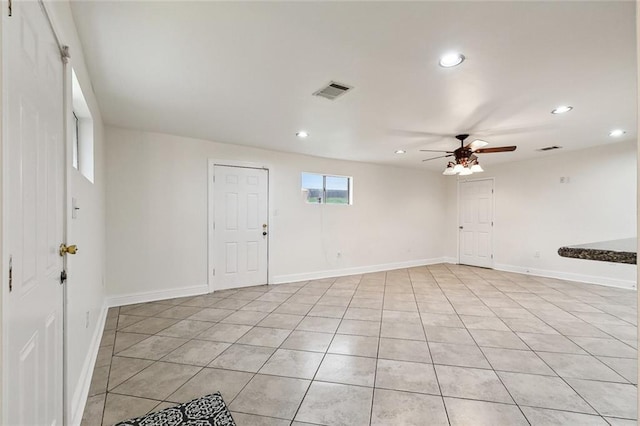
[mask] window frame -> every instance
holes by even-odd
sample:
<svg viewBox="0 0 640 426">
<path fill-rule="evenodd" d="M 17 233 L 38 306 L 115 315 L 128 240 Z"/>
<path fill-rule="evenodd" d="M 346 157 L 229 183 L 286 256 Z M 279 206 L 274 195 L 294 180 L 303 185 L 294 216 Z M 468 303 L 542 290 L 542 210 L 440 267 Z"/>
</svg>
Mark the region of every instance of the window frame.
<svg viewBox="0 0 640 426">
<path fill-rule="evenodd" d="M 353 190 L 353 177 L 351 176 L 332 174 L 321 173 L 311 172 L 304 172 L 304 171 L 300 173 L 301 179 L 300 186 L 302 191 L 309 188 L 304 188 L 302 183 L 304 175 L 314 175 L 322 177 L 322 202 L 309 202 L 307 197 L 305 199 L 305 203 L 315 205 L 339 205 L 348 206 L 353 205 L 353 200 L 352 196 Z M 335 202 L 327 203 L 327 177 L 338 178 L 343 178 L 347 179 L 347 203 L 333 203 Z"/>
</svg>

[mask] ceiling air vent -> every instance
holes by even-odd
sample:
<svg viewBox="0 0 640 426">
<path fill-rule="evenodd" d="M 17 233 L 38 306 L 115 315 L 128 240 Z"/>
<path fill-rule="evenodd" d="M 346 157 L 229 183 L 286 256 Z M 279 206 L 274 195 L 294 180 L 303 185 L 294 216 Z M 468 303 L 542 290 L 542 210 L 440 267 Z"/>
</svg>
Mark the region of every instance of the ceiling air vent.
<svg viewBox="0 0 640 426">
<path fill-rule="evenodd" d="M 342 83 L 331 81 L 328 85 L 313 93 L 314 97 L 315 96 L 323 97 L 330 100 L 334 100 L 345 93 L 353 88 L 352 86 L 349 86 Z"/>
<path fill-rule="evenodd" d="M 538 151 L 547 151 L 560 149 L 563 147 L 554 145 L 552 146 L 550 146 L 538 149 Z"/>
</svg>

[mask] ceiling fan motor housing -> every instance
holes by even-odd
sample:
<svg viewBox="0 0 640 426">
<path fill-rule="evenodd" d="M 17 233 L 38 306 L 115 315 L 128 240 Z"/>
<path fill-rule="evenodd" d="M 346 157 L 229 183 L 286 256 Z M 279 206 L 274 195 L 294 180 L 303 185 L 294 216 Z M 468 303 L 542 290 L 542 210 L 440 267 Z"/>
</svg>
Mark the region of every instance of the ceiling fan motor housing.
<svg viewBox="0 0 640 426">
<path fill-rule="evenodd" d="M 468 138 L 469 136 L 469 134 L 459 134 L 454 137 L 459 140 L 461 140 L 460 141 L 462 145 L 464 144 L 464 140 Z"/>
</svg>

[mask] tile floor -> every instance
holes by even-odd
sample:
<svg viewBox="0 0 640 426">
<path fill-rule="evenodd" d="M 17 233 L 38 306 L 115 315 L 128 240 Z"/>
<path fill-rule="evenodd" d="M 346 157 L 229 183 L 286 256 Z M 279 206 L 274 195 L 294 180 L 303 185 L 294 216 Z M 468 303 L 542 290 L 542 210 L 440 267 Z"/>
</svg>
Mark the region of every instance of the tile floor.
<svg viewBox="0 0 640 426">
<path fill-rule="evenodd" d="M 109 312 L 82 425 L 106 425 L 157 410 L 220 390 L 238 425 L 550 425 L 636 425 L 637 375 L 637 336 L 636 292 L 612 288 L 455 265 L 430 266 L 288 284 L 221 291 L 213 294 L 112 308 Z"/>
</svg>

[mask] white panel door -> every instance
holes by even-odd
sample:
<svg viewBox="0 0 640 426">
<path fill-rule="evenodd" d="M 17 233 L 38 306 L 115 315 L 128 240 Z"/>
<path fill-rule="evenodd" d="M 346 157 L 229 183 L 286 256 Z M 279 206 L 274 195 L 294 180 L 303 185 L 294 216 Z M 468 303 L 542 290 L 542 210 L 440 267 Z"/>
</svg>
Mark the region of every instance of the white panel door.
<svg viewBox="0 0 640 426">
<path fill-rule="evenodd" d="M 460 200 L 459 223 L 459 263 L 467 265 L 489 267 L 493 266 L 492 244 L 493 218 L 493 180 L 478 180 L 472 181 L 460 182 L 459 187 Z"/>
<path fill-rule="evenodd" d="M 8 154 L 5 162 L 7 183 L 7 246 L 10 259 L 10 286 L 2 290 L 6 298 L 6 349 L 4 395 L 7 400 L 5 418 L 9 425 L 61 425 L 63 416 L 63 287 L 59 281 L 63 265 L 57 249 L 63 240 L 64 150 L 63 125 L 63 65 L 60 52 L 46 17 L 37 1 L 13 1 L 13 17 L 3 17 L 5 28 L 3 46 L 5 54 L 4 82 L 6 114 L 5 133 Z"/>
<path fill-rule="evenodd" d="M 225 166 L 216 165 L 214 171 L 214 257 L 215 273 L 214 277 L 215 289 L 223 289 L 267 284 L 268 216 L 268 171 L 263 169 Z"/>
</svg>

